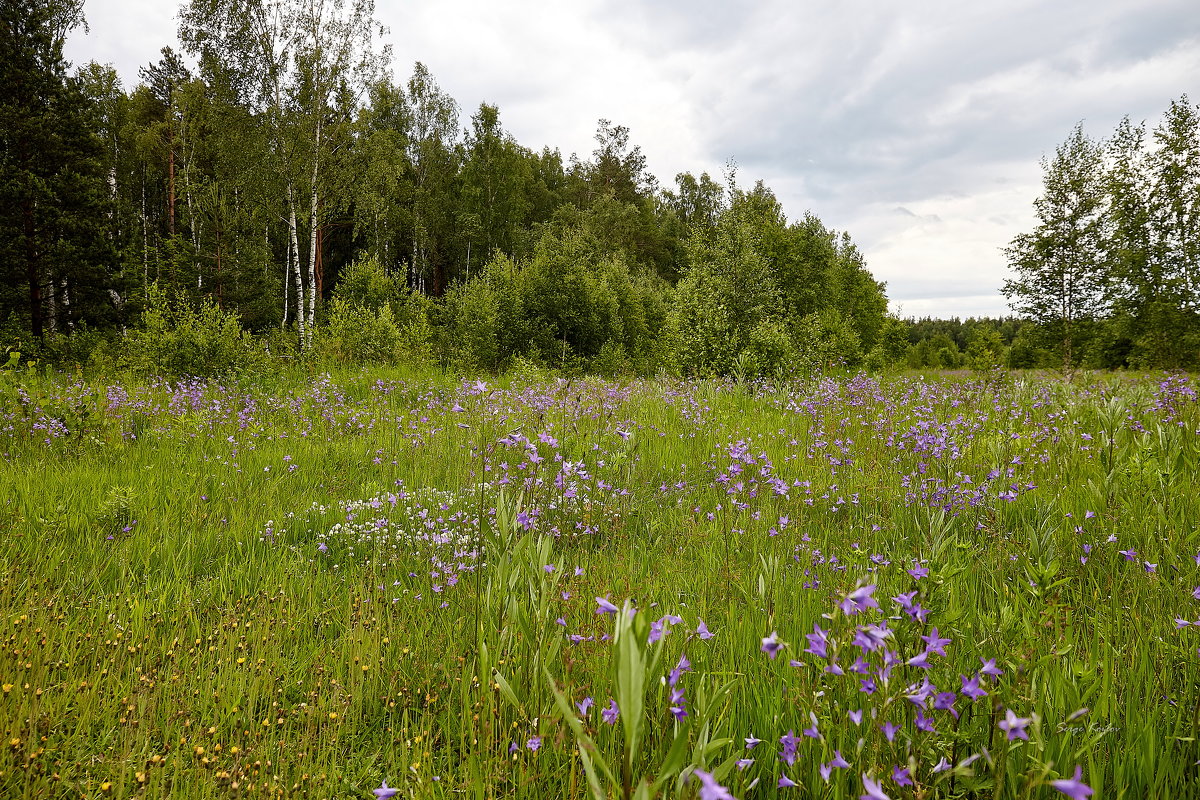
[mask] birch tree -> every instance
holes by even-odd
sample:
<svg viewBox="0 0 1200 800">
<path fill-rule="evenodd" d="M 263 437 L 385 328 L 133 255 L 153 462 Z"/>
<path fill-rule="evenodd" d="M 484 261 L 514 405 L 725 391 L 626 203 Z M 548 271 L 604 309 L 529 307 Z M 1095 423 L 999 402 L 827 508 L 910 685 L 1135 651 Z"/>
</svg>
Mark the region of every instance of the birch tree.
<svg viewBox="0 0 1200 800">
<path fill-rule="evenodd" d="M 388 56 L 386 47 L 377 55 L 374 46 L 384 30 L 374 19 L 374 0 L 193 0 L 181 10 L 181 40 L 210 74 L 224 73 L 225 79 L 240 92 L 246 104 L 268 125 L 272 143 L 272 166 L 284 178 L 285 190 L 283 221 L 287 228 L 290 276 L 295 290 L 297 330 L 302 348 L 310 347 L 319 289 L 320 233 L 328 168 L 336 138 L 330 129 L 349 124 L 365 92 L 382 70 Z M 300 248 L 300 225 L 307 222 L 308 246 L 306 255 Z"/>
<path fill-rule="evenodd" d="M 1005 252 L 1016 276 L 1006 281 L 1003 290 L 1013 309 L 1056 332 L 1064 372 L 1069 373 L 1075 361 L 1081 323 L 1106 311 L 1105 283 L 1107 274 L 1106 249 L 1108 218 L 1105 212 L 1103 185 L 1103 148 L 1084 134 L 1081 126 L 1077 126 L 1071 136 L 1057 148 L 1053 159 L 1043 160 L 1045 192 L 1034 204 L 1038 223 L 1032 232 L 1017 235 Z"/>
</svg>

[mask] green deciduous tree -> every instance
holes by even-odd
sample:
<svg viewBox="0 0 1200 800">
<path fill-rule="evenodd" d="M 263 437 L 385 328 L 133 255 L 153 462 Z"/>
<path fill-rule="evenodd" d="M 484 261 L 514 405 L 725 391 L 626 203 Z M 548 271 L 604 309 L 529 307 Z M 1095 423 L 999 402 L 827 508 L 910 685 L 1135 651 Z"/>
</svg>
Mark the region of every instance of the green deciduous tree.
<svg viewBox="0 0 1200 800">
<path fill-rule="evenodd" d="M 1015 276 L 1005 282 L 1003 290 L 1014 310 L 1055 331 L 1063 371 L 1069 372 L 1075 363 L 1082 324 L 1106 310 L 1106 248 L 1108 219 L 1105 213 L 1102 182 L 1104 173 L 1103 149 L 1077 126 L 1072 135 L 1056 149 L 1053 159 L 1043 159 L 1044 195 L 1034 202 L 1037 221 L 1034 231 L 1017 236 L 1005 251 Z"/>
</svg>

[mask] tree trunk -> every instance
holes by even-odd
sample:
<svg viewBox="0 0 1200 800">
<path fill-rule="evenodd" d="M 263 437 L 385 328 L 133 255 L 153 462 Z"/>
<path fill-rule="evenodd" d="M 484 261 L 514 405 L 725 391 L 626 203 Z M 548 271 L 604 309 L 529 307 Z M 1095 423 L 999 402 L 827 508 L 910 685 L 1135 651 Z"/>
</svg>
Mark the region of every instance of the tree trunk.
<svg viewBox="0 0 1200 800">
<path fill-rule="evenodd" d="M 302 350 L 307 347 L 306 328 L 306 322 L 304 310 L 304 286 L 299 253 L 297 222 L 294 187 L 289 183 L 287 191 L 289 214 L 289 230 L 291 246 L 291 255 L 290 259 L 296 294 L 297 322 L 300 346 Z"/>
<path fill-rule="evenodd" d="M 318 119 L 316 131 L 316 138 L 313 158 L 310 215 L 310 249 L 308 263 L 308 293 L 305 306 L 306 324 L 306 348 L 311 345 L 312 329 L 315 319 L 315 311 L 317 284 L 316 278 L 319 244 L 318 236 L 319 194 L 318 186 L 319 168 L 319 157 L 321 141 L 321 124 Z"/>
<path fill-rule="evenodd" d="M 36 232 L 32 199 L 26 194 L 22 201 L 22 212 L 23 230 L 26 248 L 26 271 L 31 327 L 31 333 L 36 339 L 44 338 L 45 326 L 44 309 L 41 285 L 41 277 L 40 260 L 35 236 Z"/>
<path fill-rule="evenodd" d="M 283 292 L 283 312 L 281 320 L 281 329 L 286 329 L 289 311 L 289 299 L 288 282 L 290 277 L 291 267 L 291 238 L 286 239 L 285 252 L 285 267 L 282 286 Z M 266 234 L 265 239 L 269 248 L 269 234 Z"/>
<path fill-rule="evenodd" d="M 175 232 L 175 208 L 176 202 L 175 177 L 176 173 L 175 162 L 174 136 L 173 130 L 169 129 L 169 136 L 170 138 L 168 160 L 168 232 L 170 236 L 174 236 Z"/>
</svg>

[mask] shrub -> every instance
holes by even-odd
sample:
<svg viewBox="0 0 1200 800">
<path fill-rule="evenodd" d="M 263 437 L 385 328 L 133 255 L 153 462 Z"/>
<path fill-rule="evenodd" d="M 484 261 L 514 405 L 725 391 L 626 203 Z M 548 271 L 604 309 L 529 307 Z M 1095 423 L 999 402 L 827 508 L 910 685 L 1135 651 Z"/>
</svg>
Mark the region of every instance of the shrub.
<svg viewBox="0 0 1200 800">
<path fill-rule="evenodd" d="M 265 354 L 249 333 L 243 330 L 237 315 L 220 308 L 209 298 L 205 298 L 197 305 L 180 293 L 172 299 L 156 283 L 149 287 L 139 326 L 126 335 L 123 351 L 116 356 L 118 364 L 140 374 L 207 377 L 247 371 L 264 363 Z"/>
<path fill-rule="evenodd" d="M 394 363 L 401 357 L 403 334 L 394 316 L 390 305 L 384 304 L 375 311 L 360 305 L 354 305 L 344 298 L 334 297 L 327 320 L 320 332 L 317 345 L 319 354 L 340 363 Z"/>
</svg>

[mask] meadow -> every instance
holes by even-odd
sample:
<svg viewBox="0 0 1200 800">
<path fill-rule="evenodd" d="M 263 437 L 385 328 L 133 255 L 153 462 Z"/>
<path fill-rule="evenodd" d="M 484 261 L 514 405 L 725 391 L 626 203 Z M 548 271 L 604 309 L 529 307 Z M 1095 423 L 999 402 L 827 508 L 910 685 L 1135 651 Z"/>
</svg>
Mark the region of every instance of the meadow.
<svg viewBox="0 0 1200 800">
<path fill-rule="evenodd" d="M 409 797 L 1000 798 L 1200 797 L 1200 415 L 1194 378 L 1182 375 L 1040 377 L 1016 374 L 823 378 L 779 385 L 710 381 L 569 379 L 531 369 L 483 381 L 394 369 L 220 381 L 127 381 L 0 373 L 0 796 L 7 798 Z"/>
</svg>

